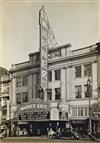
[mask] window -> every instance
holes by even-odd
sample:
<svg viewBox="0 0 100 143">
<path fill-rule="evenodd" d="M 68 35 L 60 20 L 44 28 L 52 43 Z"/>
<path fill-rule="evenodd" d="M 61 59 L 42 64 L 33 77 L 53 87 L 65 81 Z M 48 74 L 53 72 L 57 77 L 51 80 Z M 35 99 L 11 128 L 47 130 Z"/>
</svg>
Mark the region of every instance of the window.
<svg viewBox="0 0 100 143">
<path fill-rule="evenodd" d="M 21 77 L 17 77 L 16 80 L 16 87 L 20 87 L 21 85 Z"/>
<path fill-rule="evenodd" d="M 89 115 L 89 107 L 84 107 L 84 115 L 87 116 Z"/>
<path fill-rule="evenodd" d="M 21 93 L 17 93 L 16 96 L 16 100 L 17 104 L 21 104 Z"/>
<path fill-rule="evenodd" d="M 26 86 L 27 84 L 27 76 L 23 76 L 22 79 L 22 86 Z"/>
<path fill-rule="evenodd" d="M 78 107 L 78 116 L 83 116 L 83 107 Z"/>
<path fill-rule="evenodd" d="M 60 80 L 60 70 L 55 70 L 55 80 Z"/>
<path fill-rule="evenodd" d="M 88 98 L 92 96 L 92 89 L 91 85 L 84 85 L 84 92 L 85 98 Z"/>
<path fill-rule="evenodd" d="M 84 65 L 84 76 L 90 76 L 91 74 L 91 64 L 88 64 Z"/>
<path fill-rule="evenodd" d="M 28 93 L 27 92 L 23 92 L 22 95 L 22 100 L 23 102 L 27 102 L 28 100 Z"/>
<path fill-rule="evenodd" d="M 61 49 L 56 49 L 58 50 L 55 50 L 53 54 L 54 58 L 57 57 L 61 57 Z"/>
<path fill-rule="evenodd" d="M 81 66 L 76 66 L 75 69 L 75 77 L 81 77 Z"/>
<path fill-rule="evenodd" d="M 47 92 L 47 100 L 52 100 L 52 89 L 48 89 Z"/>
<path fill-rule="evenodd" d="M 75 86 L 75 97 L 77 98 L 81 98 L 82 91 L 81 86 L 82 85 L 79 85 Z"/>
<path fill-rule="evenodd" d="M 7 93 L 9 93 L 9 87 L 7 87 Z"/>
<path fill-rule="evenodd" d="M 52 81 L 52 71 L 48 71 L 48 81 Z"/>
<path fill-rule="evenodd" d="M 59 88 L 55 88 L 55 100 L 61 100 L 61 89 Z"/>
<path fill-rule="evenodd" d="M 72 116 L 77 116 L 77 107 L 72 107 Z"/>
</svg>

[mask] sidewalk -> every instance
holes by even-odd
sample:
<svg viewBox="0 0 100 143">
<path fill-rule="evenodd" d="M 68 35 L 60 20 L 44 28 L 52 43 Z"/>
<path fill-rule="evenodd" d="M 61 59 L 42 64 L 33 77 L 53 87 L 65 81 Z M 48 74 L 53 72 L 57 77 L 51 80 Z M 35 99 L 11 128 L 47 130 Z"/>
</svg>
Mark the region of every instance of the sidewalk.
<svg viewBox="0 0 100 143">
<path fill-rule="evenodd" d="M 11 141 L 16 140 L 18 141 L 19 140 L 26 140 L 24 141 L 29 140 L 45 140 L 49 139 L 45 136 L 37 136 L 33 137 L 27 136 L 28 137 L 24 136 L 21 136 L 17 137 L 5 137 L 4 140 L 7 141 L 13 140 Z"/>
<path fill-rule="evenodd" d="M 29 140 L 30 142 L 34 140 L 35 142 L 35 140 L 38 141 L 44 141 L 51 140 L 52 142 L 52 139 L 48 139 L 48 137 L 46 136 L 41 136 L 29 137 L 31 136 L 27 137 L 25 136 L 22 136 L 18 137 L 8 137 L 4 138 L 4 143 L 5 141 L 8 142 L 12 141 L 10 142 L 15 141 L 21 142 L 22 141 L 28 142 Z M 83 141 L 91 141 L 93 140 L 83 139 L 81 138 L 78 140 Z M 56 140 L 60 140 L 58 141 L 63 140 L 67 141 L 69 139 L 53 139 Z M 95 142 L 100 142 L 100 139 L 96 139 L 98 140 L 95 140 Z"/>
</svg>

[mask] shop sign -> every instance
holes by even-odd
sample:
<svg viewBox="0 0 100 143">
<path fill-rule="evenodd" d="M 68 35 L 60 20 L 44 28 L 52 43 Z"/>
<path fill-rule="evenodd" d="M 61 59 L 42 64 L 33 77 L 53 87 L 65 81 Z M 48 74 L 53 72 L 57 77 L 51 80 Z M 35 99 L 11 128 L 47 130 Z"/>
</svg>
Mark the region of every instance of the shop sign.
<svg viewBox="0 0 100 143">
<path fill-rule="evenodd" d="M 59 110 L 56 108 L 52 108 L 50 112 L 50 119 L 53 120 L 59 120 Z"/>
<path fill-rule="evenodd" d="M 39 22 L 40 26 L 40 57 L 41 61 L 40 59 L 41 63 L 41 86 L 45 92 L 46 88 L 47 90 L 47 61 L 48 55 L 47 40 L 47 16 L 44 8 L 43 6 L 39 13 L 39 20 L 40 24 Z"/>
<path fill-rule="evenodd" d="M 91 108 L 91 116 L 93 119 L 100 120 L 100 103 L 96 103 L 92 105 Z"/>
<path fill-rule="evenodd" d="M 37 101 L 33 101 L 33 102 L 23 105 L 20 107 L 19 106 L 18 113 L 18 120 L 21 121 L 29 121 L 40 120 L 49 119 L 49 104 L 47 102 Z"/>
<path fill-rule="evenodd" d="M 32 112 L 28 113 L 30 112 L 27 113 L 19 114 L 18 119 L 20 121 L 29 121 L 40 120 L 44 120 L 49 119 L 49 115 L 48 117 L 49 112 Z"/>
<path fill-rule="evenodd" d="M 100 115 L 100 112 L 93 112 L 94 115 Z"/>
<path fill-rule="evenodd" d="M 19 120 L 18 125 L 23 125 L 21 124 L 25 125 L 29 123 L 28 122 L 24 122 L 20 121 Z"/>
<path fill-rule="evenodd" d="M 68 105 L 63 99 L 61 103 L 59 103 L 59 107 L 60 111 L 64 112 L 68 112 Z"/>
<path fill-rule="evenodd" d="M 25 105 L 20 108 L 21 111 L 29 109 L 42 109 L 47 110 L 48 109 L 48 105 L 46 104 L 38 103 L 35 103 L 31 104 Z"/>
<path fill-rule="evenodd" d="M 25 111 L 29 112 L 33 111 L 31 112 L 36 111 L 41 111 L 39 110 L 44 111 L 49 111 L 49 107 L 50 109 L 49 104 L 48 102 L 40 101 L 39 101 L 35 100 L 37 101 L 32 101 L 22 105 L 17 108 L 17 112 L 19 113 L 23 113 L 24 111 L 27 112 Z"/>
<path fill-rule="evenodd" d="M 84 120 L 72 120 L 71 123 L 76 124 L 82 124 L 87 122 Z"/>
</svg>

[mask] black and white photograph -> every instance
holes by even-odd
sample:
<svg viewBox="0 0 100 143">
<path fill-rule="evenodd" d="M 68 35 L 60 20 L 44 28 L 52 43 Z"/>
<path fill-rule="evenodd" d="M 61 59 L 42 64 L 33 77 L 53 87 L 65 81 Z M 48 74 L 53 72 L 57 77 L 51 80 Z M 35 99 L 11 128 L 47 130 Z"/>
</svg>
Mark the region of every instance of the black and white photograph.
<svg viewBox="0 0 100 143">
<path fill-rule="evenodd" d="M 100 142 L 100 0 L 33 0 L 0 0 L 0 143 L 50 143 L 52 142 L 57 143 L 93 143 Z"/>
</svg>

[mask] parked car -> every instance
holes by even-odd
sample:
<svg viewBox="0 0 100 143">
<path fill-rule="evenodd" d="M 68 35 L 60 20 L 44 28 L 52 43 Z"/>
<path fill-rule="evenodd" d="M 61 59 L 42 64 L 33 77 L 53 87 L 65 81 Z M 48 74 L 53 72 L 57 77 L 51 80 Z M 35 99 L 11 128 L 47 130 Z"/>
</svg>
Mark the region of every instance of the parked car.
<svg viewBox="0 0 100 143">
<path fill-rule="evenodd" d="M 92 133 L 93 136 L 99 139 L 100 139 L 100 132 L 99 132 Z"/>
<path fill-rule="evenodd" d="M 62 131 L 58 133 L 59 132 L 54 132 L 56 133 L 52 136 L 55 136 L 55 138 L 64 139 L 77 139 L 78 141 L 79 137 L 78 133 L 74 131 L 75 132 L 71 132 L 70 130 L 65 129 L 63 130 Z"/>
<path fill-rule="evenodd" d="M 96 139 L 96 138 L 92 133 L 88 133 L 88 136 L 89 140 L 95 141 Z"/>
</svg>

